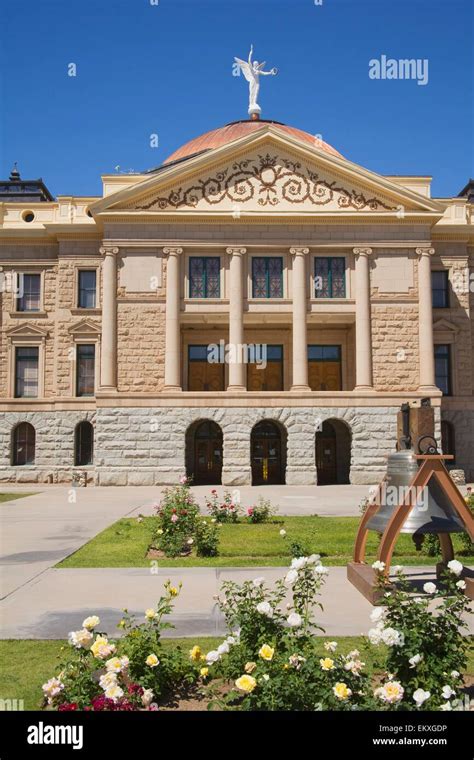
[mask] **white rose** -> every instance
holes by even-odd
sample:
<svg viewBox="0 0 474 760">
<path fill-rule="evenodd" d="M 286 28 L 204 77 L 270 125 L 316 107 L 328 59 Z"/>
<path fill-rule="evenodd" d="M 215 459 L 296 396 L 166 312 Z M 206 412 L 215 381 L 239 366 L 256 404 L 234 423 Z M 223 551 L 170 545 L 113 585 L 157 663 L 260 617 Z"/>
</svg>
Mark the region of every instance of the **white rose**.
<svg viewBox="0 0 474 760">
<path fill-rule="evenodd" d="M 294 558 L 291 563 L 291 568 L 294 569 L 298 570 L 303 568 L 307 563 L 307 558 L 305 557 L 297 557 L 299 558 Z"/>
<path fill-rule="evenodd" d="M 297 612 L 293 612 L 288 616 L 287 621 L 289 626 L 295 628 L 301 626 L 302 622 L 301 614 L 300 616 Z"/>
<path fill-rule="evenodd" d="M 78 649 L 83 648 L 89 648 L 93 639 L 93 635 L 90 631 L 85 628 L 81 629 L 82 630 L 70 632 L 68 635 L 68 640 L 71 645 Z"/>
<path fill-rule="evenodd" d="M 339 643 L 336 641 L 329 641 L 324 643 L 324 647 L 326 651 L 335 652 Z"/>
<path fill-rule="evenodd" d="M 258 577 L 253 580 L 253 585 L 258 588 L 262 586 L 265 580 L 265 578 L 263 577 Z"/>
<path fill-rule="evenodd" d="M 99 677 L 99 684 L 101 688 L 105 691 L 111 687 L 117 685 L 117 674 L 113 672 L 108 672 Z"/>
<path fill-rule="evenodd" d="M 385 612 L 384 608 L 380 607 L 376 607 L 371 613 L 370 615 L 370 619 L 371 621 L 376 623 L 381 620 L 383 620 L 385 616 Z"/>
<path fill-rule="evenodd" d="M 220 645 L 218 646 L 217 651 L 218 655 L 221 656 L 225 654 L 229 653 L 230 649 L 229 644 L 225 641 Z"/>
<path fill-rule="evenodd" d="M 286 535 L 286 530 L 282 529 L 279 532 L 279 533 L 281 537 L 285 537 Z"/>
<path fill-rule="evenodd" d="M 385 568 L 385 563 L 378 560 L 372 564 L 372 568 L 375 570 L 379 571 L 383 571 Z"/>
<path fill-rule="evenodd" d="M 456 582 L 456 587 L 460 589 L 461 590 L 465 590 L 466 588 L 466 583 L 464 580 L 460 580 Z"/>
<path fill-rule="evenodd" d="M 273 610 L 271 606 L 268 601 L 263 601 L 258 604 L 256 608 L 257 612 L 258 612 L 263 615 L 268 617 L 272 617 L 273 615 Z"/>
<path fill-rule="evenodd" d="M 448 700 L 448 702 L 441 704 L 440 709 L 442 711 L 452 711 L 452 709 L 453 709 L 451 704 Z"/>
<path fill-rule="evenodd" d="M 431 696 L 429 691 L 426 691 L 421 688 L 418 688 L 413 694 L 413 698 L 417 706 L 419 707 Z"/>
<path fill-rule="evenodd" d="M 94 615 L 94 616 L 87 617 L 82 623 L 83 627 L 89 630 L 93 629 L 99 625 L 100 623 L 100 619 L 98 616 Z"/>
<path fill-rule="evenodd" d="M 235 636 L 230 636 L 225 640 L 228 645 L 231 646 L 235 645 L 237 643 L 235 638 L 233 637 Z"/>
<path fill-rule="evenodd" d="M 290 586 L 292 586 L 297 580 L 299 576 L 298 577 L 298 572 L 294 569 L 290 569 L 286 576 L 284 581 L 285 585 Z"/>
<path fill-rule="evenodd" d="M 444 685 L 442 689 L 442 697 L 447 700 L 448 700 L 453 696 L 455 695 L 455 691 L 448 685 Z"/>
<path fill-rule="evenodd" d="M 219 652 L 216 650 L 212 650 L 206 654 L 206 661 L 208 665 L 212 664 L 218 661 L 220 658 Z"/>
<path fill-rule="evenodd" d="M 455 670 L 453 670 L 450 675 L 451 675 L 452 678 L 456 679 L 460 677 L 460 675 L 459 671 Z"/>
<path fill-rule="evenodd" d="M 320 555 L 318 554 L 311 554 L 307 559 L 307 564 L 314 564 L 318 563 L 320 559 Z"/>
<path fill-rule="evenodd" d="M 448 562 L 447 566 L 448 568 L 454 575 L 459 576 L 463 570 L 463 564 L 456 560 L 452 560 Z"/>
<path fill-rule="evenodd" d="M 116 701 L 123 696 L 124 692 L 123 691 L 118 685 L 111 685 L 105 692 L 105 696 L 110 699 L 114 701 Z"/>
<path fill-rule="evenodd" d="M 423 657 L 421 654 L 417 654 L 415 655 L 409 659 L 410 667 L 410 668 L 414 668 L 422 661 Z"/>
<path fill-rule="evenodd" d="M 322 564 L 320 565 L 316 565 L 314 568 L 314 574 L 317 575 L 323 575 L 328 573 L 329 572 L 328 568 L 324 566 Z"/>
<path fill-rule="evenodd" d="M 383 629 L 380 625 L 373 628 L 368 631 L 368 636 L 369 640 L 372 644 L 377 645 L 381 643 L 382 639 L 382 633 Z"/>
<path fill-rule="evenodd" d="M 429 594 L 433 594 L 435 593 L 437 589 L 435 584 L 431 582 L 428 582 L 424 584 L 423 589 L 425 593 Z"/>
<path fill-rule="evenodd" d="M 402 646 L 404 642 L 404 637 L 402 633 L 393 628 L 388 627 L 383 630 L 381 636 L 383 642 L 388 646 Z"/>
</svg>

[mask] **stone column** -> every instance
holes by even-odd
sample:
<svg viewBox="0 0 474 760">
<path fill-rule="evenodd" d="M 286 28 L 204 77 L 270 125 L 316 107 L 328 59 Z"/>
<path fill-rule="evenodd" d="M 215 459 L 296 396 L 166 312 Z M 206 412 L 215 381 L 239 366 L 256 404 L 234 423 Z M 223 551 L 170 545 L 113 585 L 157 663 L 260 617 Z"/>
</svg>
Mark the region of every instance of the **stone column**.
<svg viewBox="0 0 474 760">
<path fill-rule="evenodd" d="M 307 297 L 306 264 L 305 257 L 309 252 L 309 248 L 299 247 L 292 247 L 289 252 L 293 257 L 292 279 L 293 305 L 293 314 L 292 333 L 293 355 L 292 391 L 309 391 L 308 378 L 307 319 Z"/>
<path fill-rule="evenodd" d="M 428 247 L 416 248 L 416 253 L 419 257 L 418 264 L 419 317 L 419 390 L 423 392 L 430 392 L 438 390 L 435 384 L 435 373 L 433 327 L 432 298 L 431 269 L 430 257 L 435 253 L 434 248 Z"/>
<path fill-rule="evenodd" d="M 243 257 L 246 252 L 246 248 L 240 247 L 229 247 L 225 250 L 230 256 L 229 291 L 229 343 L 231 347 L 231 353 L 238 359 L 229 363 L 229 378 L 228 391 L 243 391 L 247 390 L 246 377 L 246 364 L 238 360 L 241 359 L 239 347 L 244 344 L 244 326 L 243 322 L 244 300 L 243 269 Z"/>
<path fill-rule="evenodd" d="M 102 309 L 101 361 L 100 386 L 102 390 L 117 391 L 117 256 L 120 248 L 109 245 L 105 245 L 99 249 L 104 258 L 102 272 L 103 286 Z"/>
<path fill-rule="evenodd" d="M 164 390 L 171 391 L 181 391 L 181 346 L 180 323 L 180 255 L 184 252 L 182 247 L 164 247 L 163 252 L 167 259 L 166 281 L 165 348 L 165 371 Z"/>
<path fill-rule="evenodd" d="M 371 308 L 370 301 L 370 269 L 369 258 L 372 253 L 372 248 L 353 248 L 356 259 L 355 284 L 356 292 L 356 390 L 373 390 L 372 364 Z"/>
</svg>

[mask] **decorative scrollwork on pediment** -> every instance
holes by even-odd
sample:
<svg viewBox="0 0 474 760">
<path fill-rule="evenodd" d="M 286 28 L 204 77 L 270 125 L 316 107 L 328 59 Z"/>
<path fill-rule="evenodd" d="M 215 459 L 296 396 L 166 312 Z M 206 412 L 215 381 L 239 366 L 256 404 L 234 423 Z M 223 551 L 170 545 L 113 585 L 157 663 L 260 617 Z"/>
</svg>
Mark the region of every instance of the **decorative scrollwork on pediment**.
<svg viewBox="0 0 474 760">
<path fill-rule="evenodd" d="M 227 200 L 235 204 L 243 204 L 252 201 L 263 207 L 275 207 L 285 201 L 292 204 L 308 203 L 317 206 L 324 206 L 332 203 L 341 209 L 370 210 L 370 211 L 389 210 L 394 211 L 397 207 L 389 206 L 376 197 L 367 197 L 359 190 L 346 188 L 338 184 L 337 180 L 329 181 L 307 167 L 303 167 L 300 162 L 267 153 L 255 159 L 249 158 L 234 162 L 228 167 L 207 178 L 198 180 L 196 184 L 171 190 L 167 195 L 152 198 L 139 205 L 134 205 L 135 210 L 163 210 L 185 208 L 195 208 L 201 203 L 213 206 Z"/>
</svg>

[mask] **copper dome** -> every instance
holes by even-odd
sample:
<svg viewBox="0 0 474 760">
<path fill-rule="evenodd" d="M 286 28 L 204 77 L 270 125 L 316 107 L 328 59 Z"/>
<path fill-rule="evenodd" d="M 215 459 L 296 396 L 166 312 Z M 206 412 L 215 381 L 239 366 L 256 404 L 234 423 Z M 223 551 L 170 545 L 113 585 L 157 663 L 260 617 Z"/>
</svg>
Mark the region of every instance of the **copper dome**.
<svg viewBox="0 0 474 760">
<path fill-rule="evenodd" d="M 315 135 L 299 129 L 275 121 L 265 120 L 244 120 L 233 122 L 203 134 L 186 143 L 165 159 L 164 165 L 187 158 L 210 149 L 214 149 L 257 131 L 265 124 L 270 124 L 279 130 L 330 154 L 338 157 L 342 157 L 340 153 L 330 145 L 322 141 L 317 140 Z"/>
</svg>

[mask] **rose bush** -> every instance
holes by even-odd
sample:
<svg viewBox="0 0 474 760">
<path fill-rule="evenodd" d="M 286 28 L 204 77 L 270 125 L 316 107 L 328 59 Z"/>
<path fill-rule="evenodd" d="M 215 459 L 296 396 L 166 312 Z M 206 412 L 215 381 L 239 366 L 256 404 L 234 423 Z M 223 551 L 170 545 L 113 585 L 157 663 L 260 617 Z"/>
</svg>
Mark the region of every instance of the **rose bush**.
<svg viewBox="0 0 474 760">
<path fill-rule="evenodd" d="M 206 505 L 210 515 L 220 523 L 236 523 L 242 510 L 239 503 L 233 500 L 232 496 L 229 491 L 225 490 L 221 501 L 220 498 L 219 500 L 217 491 L 213 489 L 209 498 L 206 497 Z"/>
<path fill-rule="evenodd" d="M 191 493 L 189 481 L 183 476 L 180 485 L 165 489 L 160 503 L 156 508 L 156 517 L 157 523 L 153 536 L 153 546 L 164 552 L 165 556 L 174 557 L 190 551 L 190 541 L 194 536 L 196 523 L 200 512 L 199 507 Z"/>
</svg>

